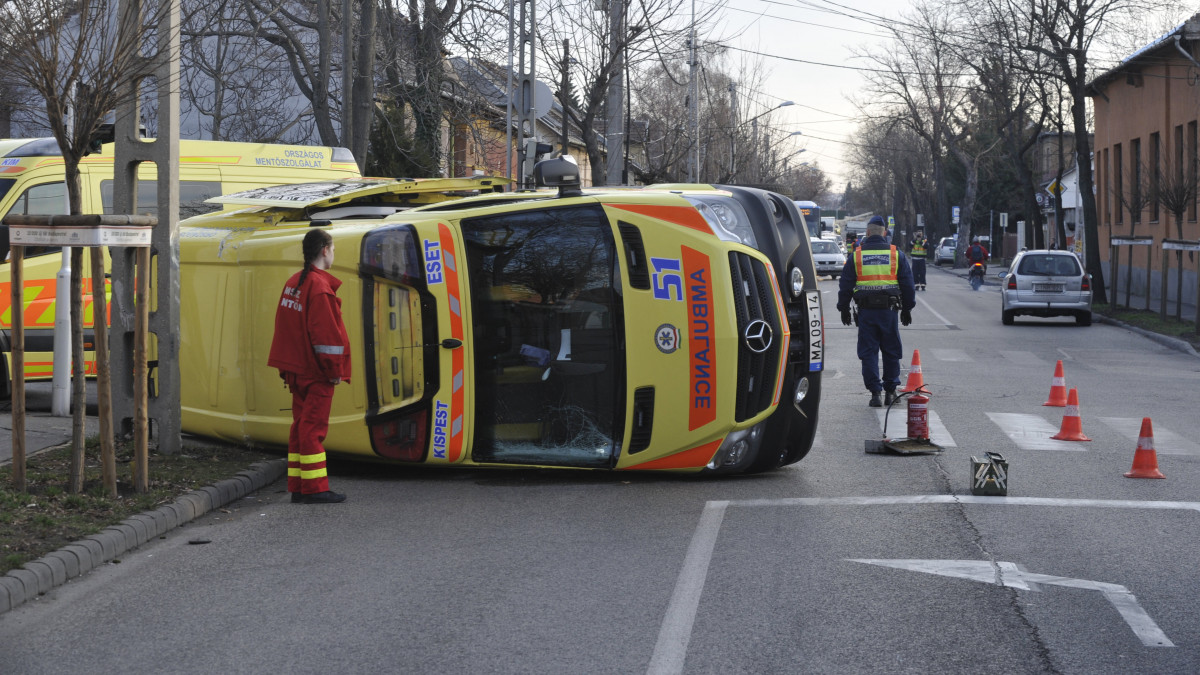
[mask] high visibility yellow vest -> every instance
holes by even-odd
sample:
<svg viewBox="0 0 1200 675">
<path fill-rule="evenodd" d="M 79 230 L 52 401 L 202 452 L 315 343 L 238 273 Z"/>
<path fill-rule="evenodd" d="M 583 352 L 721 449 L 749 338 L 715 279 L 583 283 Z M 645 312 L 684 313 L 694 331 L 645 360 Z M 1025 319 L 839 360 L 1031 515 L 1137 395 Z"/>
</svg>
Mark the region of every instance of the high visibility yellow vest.
<svg viewBox="0 0 1200 675">
<path fill-rule="evenodd" d="M 915 240 L 912 246 L 911 252 L 914 257 L 924 257 L 926 253 L 925 245 L 927 240 L 919 239 L 921 240 Z"/>
<path fill-rule="evenodd" d="M 896 246 L 892 244 L 887 250 L 875 249 L 865 251 L 861 248 L 856 249 L 855 258 L 856 284 L 853 292 L 899 291 L 897 275 L 899 256 Z"/>
</svg>

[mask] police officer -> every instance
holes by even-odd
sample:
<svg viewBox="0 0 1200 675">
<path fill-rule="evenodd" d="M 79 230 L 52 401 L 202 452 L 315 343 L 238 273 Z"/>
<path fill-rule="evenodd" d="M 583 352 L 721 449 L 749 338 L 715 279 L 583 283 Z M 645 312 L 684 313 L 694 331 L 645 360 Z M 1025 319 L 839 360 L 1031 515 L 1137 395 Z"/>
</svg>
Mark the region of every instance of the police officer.
<svg viewBox="0 0 1200 675">
<path fill-rule="evenodd" d="M 277 368 L 292 394 L 293 423 L 289 435 L 287 485 L 293 503 L 318 504 L 343 502 L 346 497 L 329 489 L 324 442 L 327 432 L 335 384 L 350 380 L 351 371 L 349 339 L 341 316 L 341 300 L 335 295 L 342 282 L 327 271 L 334 261 L 334 243 L 330 234 L 322 229 L 309 229 L 303 240 L 304 267 L 286 282 L 277 309 L 274 335 L 267 365 Z"/>
<path fill-rule="evenodd" d="M 926 259 L 928 247 L 928 242 L 924 235 L 923 231 L 918 230 L 910 244 L 909 254 L 910 254 L 915 290 L 926 291 Z"/>
<path fill-rule="evenodd" d="M 858 308 L 858 339 L 857 352 L 862 364 L 862 374 L 865 387 L 871 392 L 870 407 L 879 407 L 893 403 L 900 380 L 900 361 L 903 349 L 899 333 L 899 323 L 908 326 L 911 322 L 911 310 L 915 305 L 915 291 L 911 269 L 906 256 L 887 242 L 887 227 L 882 218 L 876 215 L 868 223 L 866 236 L 845 265 L 841 274 L 837 306 L 844 325 L 851 325 L 850 301 L 854 301 Z M 882 352 L 883 374 L 881 379 L 879 367 L 879 353 Z M 880 394 L 885 391 L 887 396 L 881 403 Z"/>
</svg>

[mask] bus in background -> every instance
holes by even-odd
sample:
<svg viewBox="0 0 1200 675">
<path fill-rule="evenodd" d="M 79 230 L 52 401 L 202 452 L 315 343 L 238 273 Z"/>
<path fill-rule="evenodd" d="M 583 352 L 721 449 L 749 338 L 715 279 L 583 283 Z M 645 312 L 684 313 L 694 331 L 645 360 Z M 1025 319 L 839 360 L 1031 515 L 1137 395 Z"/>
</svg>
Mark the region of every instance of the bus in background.
<svg viewBox="0 0 1200 675">
<path fill-rule="evenodd" d="M 803 216 L 810 238 L 820 238 L 821 234 L 821 209 L 815 202 L 809 201 L 794 201 L 797 208 Z"/>
<path fill-rule="evenodd" d="M 220 205 L 205 203 L 208 198 L 265 186 L 360 177 L 353 155 L 345 148 L 187 140 L 180 141 L 180 219 L 221 209 Z M 0 219 L 9 214 L 56 215 L 68 213 L 63 159 L 55 138 L 0 139 Z M 46 381 L 53 375 L 53 337 L 55 318 L 56 277 L 62 262 L 61 247 L 25 247 L 23 268 L 25 293 L 25 379 Z M 81 160 L 82 213 L 112 214 L 114 145 L 109 143 Z M 7 397 L 11 380 L 11 302 L 8 227 L 0 225 L 0 326 L 0 396 Z M 139 165 L 137 214 L 154 214 L 157 210 L 156 166 L 149 162 Z M 85 344 L 91 345 L 92 308 L 90 256 L 84 256 L 83 284 Z M 86 371 L 94 375 L 94 358 L 88 353 Z"/>
</svg>

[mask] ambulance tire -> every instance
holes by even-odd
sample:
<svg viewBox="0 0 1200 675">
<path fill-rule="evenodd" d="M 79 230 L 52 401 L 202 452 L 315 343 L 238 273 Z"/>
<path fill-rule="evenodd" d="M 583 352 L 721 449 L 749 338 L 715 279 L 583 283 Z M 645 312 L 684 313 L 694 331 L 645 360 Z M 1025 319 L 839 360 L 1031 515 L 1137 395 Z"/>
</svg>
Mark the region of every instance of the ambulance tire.
<svg viewBox="0 0 1200 675">
<path fill-rule="evenodd" d="M 11 399 L 12 391 L 12 382 L 9 376 L 7 359 L 3 358 L 2 354 L 0 354 L 0 400 L 7 400 Z"/>
</svg>

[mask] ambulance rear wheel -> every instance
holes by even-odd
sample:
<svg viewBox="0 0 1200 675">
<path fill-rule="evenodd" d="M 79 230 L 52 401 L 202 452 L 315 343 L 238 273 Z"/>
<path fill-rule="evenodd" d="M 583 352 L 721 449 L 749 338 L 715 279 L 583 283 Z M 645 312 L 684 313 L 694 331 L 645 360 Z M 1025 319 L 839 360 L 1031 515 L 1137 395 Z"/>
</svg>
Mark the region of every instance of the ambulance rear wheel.
<svg viewBox="0 0 1200 675">
<path fill-rule="evenodd" d="M 0 400 L 7 400 L 11 398 L 12 390 L 12 383 L 9 375 L 7 359 L 0 355 Z"/>
</svg>

